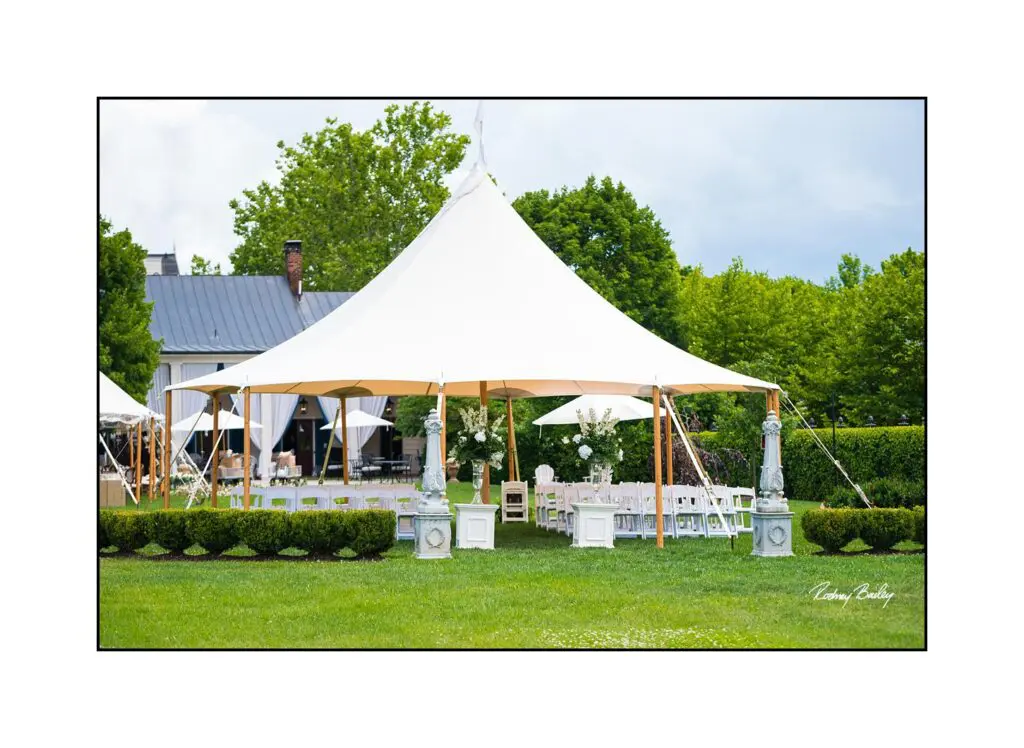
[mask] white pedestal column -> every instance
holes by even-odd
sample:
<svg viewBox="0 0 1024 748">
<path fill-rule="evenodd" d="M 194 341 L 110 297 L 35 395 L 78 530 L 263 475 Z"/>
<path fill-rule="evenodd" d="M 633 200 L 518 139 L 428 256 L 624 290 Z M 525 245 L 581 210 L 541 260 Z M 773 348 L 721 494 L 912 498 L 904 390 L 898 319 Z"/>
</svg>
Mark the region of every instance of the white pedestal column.
<svg viewBox="0 0 1024 748">
<path fill-rule="evenodd" d="M 445 483 L 440 460 L 440 442 L 441 422 L 436 409 L 431 409 L 424 424 L 427 437 L 427 444 L 423 483 L 423 497 L 417 505 L 417 512 L 414 516 L 414 556 L 420 559 L 438 559 L 451 558 L 451 515 L 448 509 L 447 499 L 443 498 Z"/>
<path fill-rule="evenodd" d="M 752 555 L 766 557 L 777 557 L 792 556 L 792 521 L 794 514 L 789 511 L 788 502 L 784 496 L 784 481 L 779 452 L 779 438 L 781 424 L 776 413 L 770 410 L 761 430 L 765 438 L 765 447 L 760 484 L 761 494 L 755 501 L 751 514 L 753 539 Z"/>
<path fill-rule="evenodd" d="M 456 548 L 461 549 L 475 548 L 480 549 L 494 549 L 494 537 L 496 512 L 498 508 L 498 504 L 455 504 L 456 528 Z"/>
<path fill-rule="evenodd" d="M 581 548 L 586 547 L 594 547 L 613 548 L 614 534 L 614 515 L 619 507 L 613 504 L 583 503 L 571 503 L 575 513 L 575 525 L 572 546 Z"/>
</svg>

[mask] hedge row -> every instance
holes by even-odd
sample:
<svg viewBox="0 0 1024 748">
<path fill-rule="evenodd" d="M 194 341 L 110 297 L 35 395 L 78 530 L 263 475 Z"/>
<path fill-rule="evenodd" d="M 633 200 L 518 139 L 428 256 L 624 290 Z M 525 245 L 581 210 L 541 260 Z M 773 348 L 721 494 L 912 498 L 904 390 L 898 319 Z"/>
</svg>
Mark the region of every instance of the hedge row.
<svg viewBox="0 0 1024 748">
<path fill-rule="evenodd" d="M 923 482 L 909 481 L 890 478 L 884 478 L 863 483 L 862 488 L 873 505 L 880 508 L 912 508 L 926 505 L 925 487 Z M 849 484 L 845 484 L 834 489 L 825 502 L 827 506 L 834 508 L 866 508 L 864 503 Z"/>
<path fill-rule="evenodd" d="M 901 541 L 910 539 L 925 545 L 925 508 L 919 506 L 912 510 L 904 508 L 848 509 L 828 509 L 807 511 L 802 517 L 801 524 L 805 537 L 812 542 L 823 547 L 826 552 L 836 553 L 858 537 L 874 550 L 888 550 Z"/>
<path fill-rule="evenodd" d="M 396 519 L 393 512 L 378 510 L 337 510 L 291 513 L 273 510 L 244 511 L 208 509 L 149 511 L 100 511 L 98 548 L 116 546 L 120 551 L 132 552 L 152 542 L 177 555 L 196 543 L 212 554 L 222 553 L 241 542 L 260 555 L 274 555 L 290 546 L 315 554 L 333 554 L 347 547 L 359 557 L 376 557 L 394 545 Z"/>
<path fill-rule="evenodd" d="M 925 430 L 923 426 L 851 428 L 837 429 L 835 455 L 849 475 L 860 485 L 881 478 L 890 478 L 923 484 L 925 480 Z M 787 498 L 822 502 L 838 485 L 846 483 L 806 429 L 792 431 L 783 444 L 782 455 Z M 708 449 L 728 446 L 715 439 L 716 435 L 700 434 Z M 815 433 L 831 451 L 831 429 L 816 429 Z"/>
</svg>

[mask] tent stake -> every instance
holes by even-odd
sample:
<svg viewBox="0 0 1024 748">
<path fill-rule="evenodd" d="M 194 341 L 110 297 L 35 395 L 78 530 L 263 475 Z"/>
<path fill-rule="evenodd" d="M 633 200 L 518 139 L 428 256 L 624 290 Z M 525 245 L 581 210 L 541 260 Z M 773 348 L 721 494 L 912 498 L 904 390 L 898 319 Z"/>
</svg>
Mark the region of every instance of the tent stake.
<svg viewBox="0 0 1024 748">
<path fill-rule="evenodd" d="M 653 388 L 654 428 L 654 468 L 656 523 L 656 548 L 664 548 L 663 496 L 662 487 L 662 447 L 660 406 L 661 396 L 660 388 L 656 386 Z"/>
<path fill-rule="evenodd" d="M 213 449 L 211 475 L 211 507 L 216 508 L 218 500 L 218 481 L 219 459 L 219 399 L 216 395 L 212 395 L 213 403 Z"/>
<path fill-rule="evenodd" d="M 485 462 L 483 471 L 482 490 L 481 488 L 482 503 L 486 504 L 490 504 L 490 482 L 489 463 Z M 489 401 L 486 381 L 480 381 L 480 402 L 481 408 L 486 409 L 488 405 Z"/>
<path fill-rule="evenodd" d="M 251 395 L 249 387 L 246 387 L 244 394 L 244 426 L 243 467 L 243 509 L 247 512 L 250 508 L 250 471 L 251 467 L 250 456 L 250 433 Z"/>
</svg>

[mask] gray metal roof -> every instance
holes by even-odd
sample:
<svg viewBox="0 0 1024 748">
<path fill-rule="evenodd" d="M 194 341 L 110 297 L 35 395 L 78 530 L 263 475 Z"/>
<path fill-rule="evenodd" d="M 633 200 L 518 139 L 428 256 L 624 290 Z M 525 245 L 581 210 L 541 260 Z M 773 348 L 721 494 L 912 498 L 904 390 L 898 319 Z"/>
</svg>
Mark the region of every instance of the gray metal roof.
<svg viewBox="0 0 1024 748">
<path fill-rule="evenodd" d="M 180 276 L 148 275 L 146 279 L 146 300 L 155 302 L 150 327 L 154 339 L 163 338 L 163 353 L 259 353 L 278 345 L 323 318 L 354 294 L 347 292 L 305 292 L 298 301 L 293 295 L 284 276 Z"/>
</svg>

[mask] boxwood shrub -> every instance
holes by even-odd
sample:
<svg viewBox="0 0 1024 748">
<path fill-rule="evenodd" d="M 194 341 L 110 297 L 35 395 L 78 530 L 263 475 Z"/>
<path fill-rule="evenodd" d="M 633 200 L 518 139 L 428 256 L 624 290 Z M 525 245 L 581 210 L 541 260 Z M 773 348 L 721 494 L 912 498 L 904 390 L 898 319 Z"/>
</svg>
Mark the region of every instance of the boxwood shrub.
<svg viewBox="0 0 1024 748">
<path fill-rule="evenodd" d="M 862 483 L 862 488 L 874 506 L 881 508 L 891 508 L 923 506 L 926 502 L 925 487 L 923 481 L 908 481 L 897 478 L 882 478 Z M 867 508 L 851 486 L 845 484 L 834 489 L 829 495 L 826 504 L 831 507 Z"/>
<path fill-rule="evenodd" d="M 345 516 L 349 512 L 342 510 L 298 511 L 291 516 L 291 544 L 312 554 L 333 554 L 349 545 L 353 536 Z"/>
<path fill-rule="evenodd" d="M 914 518 L 914 533 L 913 540 L 918 543 L 926 545 L 926 529 L 925 508 L 921 506 L 913 508 Z"/>
<path fill-rule="evenodd" d="M 289 523 L 290 518 L 288 513 L 283 510 L 252 510 L 240 513 L 237 520 L 239 539 L 243 542 L 252 550 L 261 555 L 275 555 L 292 544 Z"/>
<path fill-rule="evenodd" d="M 185 524 L 187 537 L 190 542 L 199 544 L 209 552 L 215 554 L 220 553 L 232 547 L 239 542 L 237 524 L 242 513 L 236 510 L 224 509 L 201 508 L 185 511 Z"/>
<path fill-rule="evenodd" d="M 839 551 L 851 542 L 858 536 L 860 511 L 852 509 L 820 509 L 807 511 L 801 518 L 801 524 L 805 537 L 810 541 L 820 546 L 828 553 L 835 553 Z"/>
<path fill-rule="evenodd" d="M 107 531 L 107 523 L 108 521 L 105 515 L 111 514 L 108 512 L 100 511 L 97 524 L 98 528 L 98 549 L 101 550 L 111 545 Z"/>
<path fill-rule="evenodd" d="M 343 512 L 348 532 L 348 546 L 358 557 L 376 557 L 392 547 L 395 541 L 396 523 L 396 515 L 392 511 L 367 509 L 368 510 L 348 510 Z"/>
<path fill-rule="evenodd" d="M 913 539 L 915 527 L 913 511 L 903 508 L 875 508 L 859 512 L 860 518 L 859 522 L 860 526 L 859 536 L 868 546 L 877 551 L 888 550 L 901 541 Z"/>
<path fill-rule="evenodd" d="M 191 545 L 186 530 L 186 512 L 179 510 L 162 510 L 151 513 L 152 519 L 150 525 L 150 540 L 156 543 L 171 553 L 180 554 Z"/>
<path fill-rule="evenodd" d="M 106 532 L 109 545 L 115 546 L 122 552 L 133 552 L 149 544 L 151 517 L 149 513 L 134 511 L 101 511 L 101 522 L 106 514 Z"/>
</svg>

